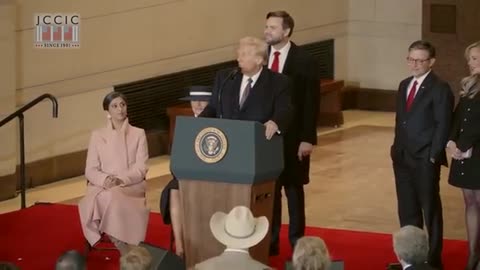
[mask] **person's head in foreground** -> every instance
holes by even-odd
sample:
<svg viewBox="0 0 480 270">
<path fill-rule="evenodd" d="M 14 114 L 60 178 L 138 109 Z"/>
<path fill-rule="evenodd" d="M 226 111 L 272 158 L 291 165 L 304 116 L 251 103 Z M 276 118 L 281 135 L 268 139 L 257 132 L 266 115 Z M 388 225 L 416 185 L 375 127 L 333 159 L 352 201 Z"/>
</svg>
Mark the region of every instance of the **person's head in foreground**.
<svg viewBox="0 0 480 270">
<path fill-rule="evenodd" d="M 150 269 L 152 261 L 152 257 L 149 251 L 145 247 L 137 246 L 133 246 L 129 251 L 129 252 L 120 258 L 120 270 L 146 270 Z"/>
<path fill-rule="evenodd" d="M 58 270 L 85 270 L 86 268 L 86 261 L 85 257 L 78 252 L 74 250 L 70 250 L 62 254 L 58 259 L 56 263 L 55 269 Z"/>
<path fill-rule="evenodd" d="M 400 263 L 403 265 L 407 264 L 418 265 L 424 264 L 427 260 L 428 252 L 428 243 L 427 234 L 421 229 L 415 226 L 408 225 L 403 227 L 398 231 L 393 234 L 393 248 L 396 255 Z"/>
<path fill-rule="evenodd" d="M 330 267 L 331 263 L 330 255 L 325 243 L 321 238 L 317 237 L 308 236 L 304 236 L 298 240 L 295 246 L 292 258 L 292 263 L 295 270 L 326 270 Z"/>
<path fill-rule="evenodd" d="M 210 218 L 210 226 L 212 233 L 217 240 L 228 248 L 237 249 L 247 249 L 256 245 L 265 237 L 268 231 L 269 227 L 268 219 L 264 216 L 255 218 L 249 208 L 242 206 L 237 206 L 231 210 L 228 214 L 221 212 L 217 212 Z"/>
</svg>

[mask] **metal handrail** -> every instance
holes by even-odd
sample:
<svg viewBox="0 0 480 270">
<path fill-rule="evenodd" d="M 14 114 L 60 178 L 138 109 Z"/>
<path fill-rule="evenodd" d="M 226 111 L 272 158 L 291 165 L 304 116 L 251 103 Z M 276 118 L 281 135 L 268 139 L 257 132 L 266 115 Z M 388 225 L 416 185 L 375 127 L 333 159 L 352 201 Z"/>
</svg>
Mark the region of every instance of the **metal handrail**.
<svg viewBox="0 0 480 270">
<path fill-rule="evenodd" d="M 52 114 L 54 118 L 58 118 L 58 104 L 57 100 L 53 95 L 49 94 L 43 94 L 22 107 L 2 120 L 0 122 L 0 127 L 1 127 L 17 117 L 19 118 L 20 142 L 20 169 L 21 191 L 21 207 L 22 209 L 26 207 L 26 200 L 25 196 L 26 190 L 25 167 L 25 156 L 24 133 L 24 112 L 28 110 L 40 102 L 45 99 L 49 99 L 52 101 L 53 109 Z"/>
</svg>

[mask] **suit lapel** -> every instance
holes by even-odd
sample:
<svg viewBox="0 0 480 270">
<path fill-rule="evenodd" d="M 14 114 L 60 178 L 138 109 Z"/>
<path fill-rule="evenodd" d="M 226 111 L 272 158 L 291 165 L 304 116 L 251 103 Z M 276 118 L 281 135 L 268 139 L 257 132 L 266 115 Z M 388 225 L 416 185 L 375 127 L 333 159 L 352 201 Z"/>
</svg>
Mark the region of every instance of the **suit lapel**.
<svg viewBox="0 0 480 270">
<path fill-rule="evenodd" d="M 287 56 L 282 73 L 283 74 L 292 74 L 293 72 L 294 63 L 293 59 L 295 59 L 295 55 L 297 51 L 297 47 L 295 43 L 291 42 L 291 46 L 288 52 Z"/>
<path fill-rule="evenodd" d="M 402 112 L 406 112 L 407 89 L 410 81 L 411 81 L 412 77 L 410 77 L 401 85 L 399 93 L 401 100 L 401 108 L 400 108 Z"/>
<path fill-rule="evenodd" d="M 243 76 L 241 74 L 237 76 L 236 75 L 234 81 L 231 83 L 233 84 L 231 89 L 233 89 L 234 90 L 232 100 L 232 107 L 230 108 L 239 108 L 239 99 L 241 84 Z"/>
</svg>

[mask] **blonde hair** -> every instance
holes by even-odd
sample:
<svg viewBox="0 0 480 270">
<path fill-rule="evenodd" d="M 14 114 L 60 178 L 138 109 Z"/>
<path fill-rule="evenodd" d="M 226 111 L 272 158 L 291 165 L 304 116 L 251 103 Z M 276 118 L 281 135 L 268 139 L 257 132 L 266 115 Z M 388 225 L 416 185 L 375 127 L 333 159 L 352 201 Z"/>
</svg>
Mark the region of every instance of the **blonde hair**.
<svg viewBox="0 0 480 270">
<path fill-rule="evenodd" d="M 480 48 L 480 41 L 476 41 L 478 42 L 474 42 L 474 43 L 469 45 L 465 50 L 465 54 L 464 55 L 467 61 L 468 61 L 470 56 L 469 57 L 470 51 L 470 50 L 477 47 Z"/>
<path fill-rule="evenodd" d="M 152 257 L 148 250 L 145 247 L 133 246 L 129 252 L 120 258 L 120 270 L 149 270 L 152 262 Z"/>
<path fill-rule="evenodd" d="M 263 59 L 264 64 L 266 64 L 268 51 L 268 46 L 266 42 L 260 39 L 254 37 L 250 37 L 248 36 L 241 39 L 240 39 L 239 43 L 239 47 L 246 46 L 248 46 L 254 49 L 255 54 Z"/>
<path fill-rule="evenodd" d="M 331 261 L 329 253 L 325 243 L 321 238 L 317 237 L 312 237 L 306 236 L 299 239 L 295 245 L 294 252 L 292 258 L 292 262 L 295 270 L 326 270 L 330 267 Z"/>
<path fill-rule="evenodd" d="M 477 93 L 480 92 L 480 84 L 479 80 L 480 78 L 479 74 L 473 74 L 471 75 L 466 77 L 461 80 L 461 87 L 460 96 L 463 97 L 474 98 Z M 467 61 L 469 61 L 471 49 L 476 48 L 480 48 L 480 41 L 478 41 L 472 44 L 471 44 L 466 48 L 465 53 L 465 57 Z"/>
</svg>

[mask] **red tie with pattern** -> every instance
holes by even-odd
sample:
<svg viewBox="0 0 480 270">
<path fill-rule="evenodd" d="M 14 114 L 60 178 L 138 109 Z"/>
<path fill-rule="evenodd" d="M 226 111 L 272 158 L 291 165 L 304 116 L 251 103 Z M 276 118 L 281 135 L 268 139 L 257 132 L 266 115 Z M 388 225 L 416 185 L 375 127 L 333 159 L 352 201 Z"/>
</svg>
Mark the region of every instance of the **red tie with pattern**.
<svg viewBox="0 0 480 270">
<path fill-rule="evenodd" d="M 279 71 L 279 57 L 280 53 L 281 52 L 278 51 L 274 52 L 274 59 L 271 66 L 271 70 L 278 73 Z"/>
<path fill-rule="evenodd" d="M 417 81 L 415 80 L 407 98 L 406 107 L 407 112 L 410 111 L 414 99 L 415 93 L 417 90 Z"/>
</svg>

